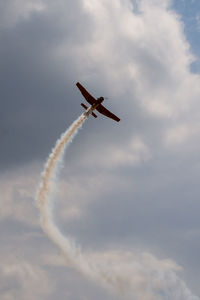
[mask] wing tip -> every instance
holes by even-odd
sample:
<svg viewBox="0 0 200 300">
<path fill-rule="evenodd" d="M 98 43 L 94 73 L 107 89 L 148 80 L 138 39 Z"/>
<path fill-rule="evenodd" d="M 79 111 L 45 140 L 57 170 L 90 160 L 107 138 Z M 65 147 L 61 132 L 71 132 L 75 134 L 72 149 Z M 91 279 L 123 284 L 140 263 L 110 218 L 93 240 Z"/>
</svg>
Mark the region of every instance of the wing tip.
<svg viewBox="0 0 200 300">
<path fill-rule="evenodd" d="M 115 116 L 114 120 L 117 122 L 120 122 L 121 119 L 116 116 Z"/>
</svg>

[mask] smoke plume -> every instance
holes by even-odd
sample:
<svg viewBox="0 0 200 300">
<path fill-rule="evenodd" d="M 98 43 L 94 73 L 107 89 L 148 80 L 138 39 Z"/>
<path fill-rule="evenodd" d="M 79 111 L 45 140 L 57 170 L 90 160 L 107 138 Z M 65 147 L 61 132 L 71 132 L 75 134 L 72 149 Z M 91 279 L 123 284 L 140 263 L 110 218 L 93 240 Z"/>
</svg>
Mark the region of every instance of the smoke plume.
<svg viewBox="0 0 200 300">
<path fill-rule="evenodd" d="M 116 293 L 120 296 L 126 297 L 128 299 L 136 300 L 140 299 L 147 300 L 163 300 L 167 299 L 180 300 L 200 300 L 199 298 L 193 295 L 182 280 L 178 277 L 176 273 L 180 269 L 172 260 L 159 260 L 152 255 L 147 253 L 142 254 L 116 251 L 111 251 L 103 253 L 86 253 L 81 251 L 80 247 L 77 247 L 71 239 L 64 236 L 54 222 L 53 217 L 52 203 L 53 197 L 53 193 L 56 183 L 56 177 L 58 173 L 66 147 L 72 140 L 75 135 L 86 119 L 85 114 L 82 114 L 69 128 L 61 137 L 57 142 L 48 159 L 43 172 L 40 186 L 37 195 L 37 205 L 39 209 L 41 218 L 41 225 L 45 233 L 60 250 L 66 258 L 68 263 L 80 273 L 90 279 Z"/>
</svg>

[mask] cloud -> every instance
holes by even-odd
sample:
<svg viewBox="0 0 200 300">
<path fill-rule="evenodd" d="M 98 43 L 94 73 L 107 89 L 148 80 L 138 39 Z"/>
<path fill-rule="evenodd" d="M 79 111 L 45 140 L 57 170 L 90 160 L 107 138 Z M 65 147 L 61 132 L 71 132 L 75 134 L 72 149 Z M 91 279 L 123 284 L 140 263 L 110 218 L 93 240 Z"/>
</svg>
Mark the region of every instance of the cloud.
<svg viewBox="0 0 200 300">
<path fill-rule="evenodd" d="M 14 170 L 1 175 L 0 178 L 1 198 L 0 201 L 2 208 L 0 214 L 0 221 L 5 220 L 11 218 L 30 225 L 36 225 L 38 221 L 36 208 L 34 207 L 36 188 L 39 181 L 39 169 L 37 164 L 33 165 L 33 164 L 23 168 Z"/>
<path fill-rule="evenodd" d="M 129 299 L 139 299 L 141 298 L 146 300 L 157 299 L 169 299 L 167 298 L 179 299 L 196 300 L 200 298 L 193 296 L 186 286 L 184 282 L 178 278 L 175 272 L 181 269 L 172 261 L 168 260 L 159 260 L 149 253 L 136 254 L 130 253 L 109 251 L 101 254 L 96 254 L 91 258 L 97 263 L 101 270 L 101 275 L 110 287 L 116 292 L 116 291 L 122 296 Z"/>
<path fill-rule="evenodd" d="M 134 262 L 132 268 L 127 272 L 127 266 L 121 263 L 121 259 L 117 259 L 114 264 L 110 264 L 112 258 L 109 258 L 109 265 L 104 257 L 104 264 L 100 263 L 97 259 L 93 259 L 85 253 L 80 250 L 70 239 L 64 236 L 54 222 L 53 213 L 51 204 L 53 187 L 56 181 L 56 175 L 59 169 L 64 153 L 64 148 L 68 145 L 75 135 L 78 130 L 86 119 L 85 115 L 81 115 L 72 125 L 57 142 L 55 147 L 49 156 L 45 166 L 37 196 L 38 208 L 41 215 L 41 225 L 44 231 L 49 238 L 58 248 L 66 258 L 71 266 L 87 278 L 95 281 L 112 290 L 118 294 L 134 294 L 137 298 L 142 297 L 145 299 L 154 299 L 158 295 L 182 299 L 198 299 L 198 297 L 193 296 L 182 281 L 175 274 L 171 263 L 168 264 L 164 263 L 161 268 L 161 269 L 157 267 L 161 264 L 157 263 L 155 259 L 151 259 L 153 266 L 149 265 L 150 257 L 148 254 L 148 259 L 144 264 L 143 268 L 140 258 L 135 260 L 129 257 L 129 261 L 133 260 Z M 137 269 L 136 272 L 137 276 L 133 273 L 132 269 Z M 126 256 L 123 252 L 122 254 L 122 260 Z M 133 278 L 132 282 L 129 278 Z M 142 289 L 139 288 L 142 284 Z M 128 265 L 130 267 L 130 261 Z"/>
<path fill-rule="evenodd" d="M 4 259 L 1 263 L 1 268 L 0 275 L 1 281 L 0 285 L 1 291 L 1 299 L 4 300 L 8 299 L 12 300 L 13 299 L 44 299 L 48 299 L 48 296 L 52 293 L 54 286 L 53 282 L 50 279 L 47 273 L 40 266 L 34 265 L 29 262 L 25 260 L 20 260 L 11 255 L 4 255 Z"/>
<path fill-rule="evenodd" d="M 165 126 L 169 126 L 171 119 L 178 121 L 187 112 L 192 103 L 197 103 L 199 92 L 199 75 L 190 73 L 190 65 L 194 58 L 184 35 L 184 28 L 179 18 L 170 7 L 170 2 L 152 1 L 150 6 L 147 1 L 137 1 L 137 7 L 129 1 L 81 1 L 64 3 L 60 0 L 56 5 L 52 2 L 41 2 L 45 6 L 45 10 L 36 11 L 25 20 L 21 16 L 15 27 L 8 30 L 3 30 L 0 37 L 2 46 L 1 58 L 3 65 L 1 70 L 3 78 L 1 96 L 3 114 L 1 119 L 2 157 L 2 166 L 6 167 L 15 163 L 27 162 L 31 159 L 44 159 L 57 137 L 78 114 L 74 112 L 79 110 L 78 93 L 73 84 L 78 80 L 82 81 L 95 95 L 102 94 L 108 94 L 112 101 L 108 101 L 107 106 L 122 118 L 119 131 L 125 133 L 125 126 L 130 128 L 126 132 L 127 146 L 134 133 L 139 134 L 140 129 L 144 135 L 144 125 L 150 128 L 157 117 L 159 122 L 166 118 Z M 159 134 L 163 127 L 158 123 L 155 133 L 149 131 L 150 135 Z M 98 120 L 91 129 L 87 129 L 91 132 L 98 128 Z M 107 136 L 114 133 L 104 131 L 99 135 Z M 21 3 L 19 7 L 22 12 L 26 5 Z M 27 1 L 27 6 L 32 7 L 31 2 Z M 104 128 L 110 123 L 100 125 Z"/>
<path fill-rule="evenodd" d="M 166 143 L 169 144 L 177 144 L 182 143 L 186 140 L 190 133 L 188 127 L 184 125 L 182 126 L 180 125 L 176 127 L 171 129 L 172 130 L 168 130 L 166 137 Z"/>
<path fill-rule="evenodd" d="M 93 153 L 86 153 L 81 164 L 86 167 L 90 165 L 94 168 L 94 167 L 98 167 L 99 169 L 103 168 L 104 170 L 107 169 L 114 171 L 116 168 L 129 166 L 130 167 L 136 166 L 146 162 L 151 159 L 151 154 L 148 146 L 144 143 L 140 137 L 134 136 L 129 142 L 129 143 L 116 146 L 117 145 L 107 145 L 106 150 L 103 154 L 99 147 L 98 147 L 91 152 Z M 101 158 L 97 160 L 96 157 Z"/>
<path fill-rule="evenodd" d="M 32 14 L 36 13 L 41 12 L 45 9 L 45 2 L 41 0 L 31 1 L 33 0 L 9 0 L 5 2 L 1 2 L 0 6 L 1 16 L 1 21 L 0 23 L 2 27 L 6 27 L 7 28 L 15 26 L 18 22 L 25 21 L 27 21 L 31 15 Z"/>
<path fill-rule="evenodd" d="M 38 225 L 37 213 L 33 205 L 35 190 L 43 163 L 59 135 L 81 112 L 79 104 L 81 97 L 74 84 L 79 80 L 96 96 L 103 95 L 111 98 L 104 104 L 122 119 L 119 125 L 101 116 L 96 120 L 90 119 L 67 153 L 66 164 L 59 187 L 58 197 L 61 203 L 57 208 L 57 216 L 65 230 L 78 237 L 84 245 L 88 244 L 92 247 L 110 247 L 114 244 L 117 248 L 127 243 L 141 245 L 143 249 L 150 247 L 159 248 L 165 257 L 172 257 L 183 265 L 190 285 L 195 291 L 199 289 L 198 245 L 196 235 L 190 235 L 189 244 L 185 237 L 188 232 L 196 232 L 199 227 L 198 211 L 199 145 L 199 100 L 200 84 L 199 74 L 192 74 L 190 67 L 195 58 L 184 34 L 184 25 L 177 14 L 173 11 L 171 1 L 121 1 L 117 0 L 105 1 L 66 1 L 7 1 L 1 4 L 1 49 L 0 54 L 2 87 L 0 93 L 1 104 L 0 123 L 1 151 L 0 162 L 2 170 L 0 188 L 2 192 L 0 217 L 3 222 L 12 218 L 24 226 L 28 224 L 32 226 Z M 34 164 L 35 159 L 40 166 L 33 170 L 27 166 Z M 34 250 L 41 241 L 37 241 L 33 246 Z"/>
<path fill-rule="evenodd" d="M 100 72 L 105 71 L 107 81 L 112 78 L 112 82 L 111 86 L 116 85 L 118 93 L 120 87 L 129 85 L 130 92 L 139 100 L 145 109 L 157 115 L 168 117 L 172 115 L 177 115 L 186 107 L 190 98 L 188 92 L 192 90 L 196 98 L 199 93 L 197 82 L 200 78 L 190 73 L 189 67 L 193 57 L 189 49 L 189 45 L 184 37 L 183 27 L 176 14 L 165 7 L 167 5 L 158 5 L 159 1 L 152 1 L 152 3 L 145 1 L 141 1 L 139 5 L 140 14 L 134 14 L 127 5 L 121 2 L 110 2 L 107 4 L 103 2 L 87 1 L 91 6 L 86 5 L 86 8 L 93 19 L 95 24 L 94 29 L 95 33 L 92 42 L 88 43 L 87 52 L 83 51 L 82 55 L 90 56 L 95 63 L 99 66 Z M 108 34 L 102 34 L 102 30 L 105 31 L 109 27 Z M 100 6 L 105 9 L 99 9 Z"/>
</svg>

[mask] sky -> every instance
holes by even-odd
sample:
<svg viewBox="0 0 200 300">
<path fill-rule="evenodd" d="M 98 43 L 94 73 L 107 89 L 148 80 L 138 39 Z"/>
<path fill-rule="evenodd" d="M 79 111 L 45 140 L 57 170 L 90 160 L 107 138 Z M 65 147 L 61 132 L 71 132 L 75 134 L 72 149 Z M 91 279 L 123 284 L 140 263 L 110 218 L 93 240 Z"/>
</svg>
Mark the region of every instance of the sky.
<svg viewBox="0 0 200 300">
<path fill-rule="evenodd" d="M 24 299 L 52 299 L 84 300 L 97 299 L 191 300 L 200 300 L 200 262 L 199 257 L 200 247 L 199 188 L 200 166 L 199 160 L 200 108 L 199 100 L 200 90 L 200 0 L 60 0 L 8 0 L 0 2 L 0 136 L 1 140 L 0 155 L 0 241 L 0 296 L 1 300 Z M 80 103 L 85 101 L 75 85 L 78 80 L 96 97 L 102 96 L 109 97 L 103 104 L 122 120 L 118 123 L 98 114 L 98 119 L 90 117 L 67 150 L 54 197 L 54 217 L 56 223 L 64 235 L 69 236 L 85 253 L 90 252 L 101 265 L 110 265 L 110 274 L 117 269 L 131 278 L 131 290 L 121 295 L 114 291 L 108 290 L 97 281 L 90 280 L 72 268 L 54 245 L 42 231 L 35 198 L 45 161 L 59 137 L 83 111 Z M 159 287 L 156 281 L 159 276 Z"/>
</svg>

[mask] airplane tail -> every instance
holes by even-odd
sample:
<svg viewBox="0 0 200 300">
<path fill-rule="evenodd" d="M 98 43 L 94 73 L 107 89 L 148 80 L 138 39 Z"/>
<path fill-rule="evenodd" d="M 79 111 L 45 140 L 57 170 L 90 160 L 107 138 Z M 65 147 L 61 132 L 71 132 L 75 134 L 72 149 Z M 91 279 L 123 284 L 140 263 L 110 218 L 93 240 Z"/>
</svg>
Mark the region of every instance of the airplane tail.
<svg viewBox="0 0 200 300">
<path fill-rule="evenodd" d="M 83 103 L 81 103 L 81 106 L 86 110 L 89 108 Z M 92 111 L 91 115 L 96 118 L 97 118 L 97 115 L 93 112 Z"/>
</svg>

